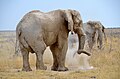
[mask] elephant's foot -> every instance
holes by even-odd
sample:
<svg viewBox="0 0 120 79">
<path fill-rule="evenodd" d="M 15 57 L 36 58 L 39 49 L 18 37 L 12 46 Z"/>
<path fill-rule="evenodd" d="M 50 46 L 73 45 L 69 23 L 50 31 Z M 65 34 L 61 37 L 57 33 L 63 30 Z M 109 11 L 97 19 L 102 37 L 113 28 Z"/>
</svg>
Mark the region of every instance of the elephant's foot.
<svg viewBox="0 0 120 79">
<path fill-rule="evenodd" d="M 39 70 L 46 70 L 47 68 L 47 66 L 36 66 L 36 69 Z"/>
<path fill-rule="evenodd" d="M 27 71 L 25 72 L 31 71 L 33 70 L 29 67 L 24 67 L 23 66 L 22 71 Z"/>
<path fill-rule="evenodd" d="M 54 66 L 53 67 L 52 65 L 51 70 L 56 71 L 58 70 L 58 67 Z"/>
<path fill-rule="evenodd" d="M 68 68 L 66 67 L 58 67 L 58 70 L 56 71 L 68 71 Z"/>
</svg>

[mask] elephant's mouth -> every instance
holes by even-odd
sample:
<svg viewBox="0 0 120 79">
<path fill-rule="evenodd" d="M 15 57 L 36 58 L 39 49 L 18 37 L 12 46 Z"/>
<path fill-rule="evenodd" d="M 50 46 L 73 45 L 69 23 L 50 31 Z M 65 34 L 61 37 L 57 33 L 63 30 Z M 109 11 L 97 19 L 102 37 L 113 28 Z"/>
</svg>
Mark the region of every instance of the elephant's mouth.
<svg viewBox="0 0 120 79">
<path fill-rule="evenodd" d="M 83 32 L 81 31 L 83 30 L 78 30 L 77 33 L 78 31 L 77 36 L 78 34 L 79 45 L 77 53 L 79 54 L 83 53 L 89 56 L 91 56 L 91 54 L 85 51 L 84 50 L 85 40 L 85 36 Z"/>
</svg>

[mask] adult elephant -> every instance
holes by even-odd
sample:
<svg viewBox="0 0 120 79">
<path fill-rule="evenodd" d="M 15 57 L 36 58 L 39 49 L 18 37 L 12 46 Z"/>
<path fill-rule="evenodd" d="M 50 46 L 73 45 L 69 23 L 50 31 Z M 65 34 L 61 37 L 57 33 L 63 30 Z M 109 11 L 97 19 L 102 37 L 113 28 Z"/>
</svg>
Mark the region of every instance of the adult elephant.
<svg viewBox="0 0 120 79">
<path fill-rule="evenodd" d="M 100 21 L 89 21 L 83 24 L 83 29 L 86 35 L 86 39 L 88 43 L 88 45 L 91 51 L 91 49 L 92 49 L 95 42 L 97 42 L 99 50 L 100 49 L 101 49 L 103 45 L 103 34 L 105 39 L 106 39 L 106 36 L 104 30 L 105 28 Z"/>
<path fill-rule="evenodd" d="M 84 34 L 81 29 L 83 25 L 83 24 L 80 13 L 79 12 L 75 10 L 70 10 L 70 9 L 68 10 L 56 10 L 45 13 L 38 10 L 35 10 L 28 13 L 24 16 L 17 26 L 16 31 L 17 40 L 19 41 L 20 50 L 22 54 L 23 58 L 23 66 L 22 70 L 25 71 L 31 71 L 32 69 L 30 68 L 29 59 L 29 52 L 37 54 L 36 55 L 36 69 L 46 70 L 47 68 L 48 67 L 44 66 L 43 59 L 43 54 L 47 46 L 50 46 L 50 50 L 52 51 L 53 57 L 54 60 L 53 65 L 51 69 L 55 71 L 65 71 L 69 69 L 66 67 L 65 66 L 65 62 L 66 54 L 68 46 L 68 34 L 71 30 L 72 34 L 73 32 L 77 33 L 79 40 L 79 53 L 84 47 L 84 43 L 85 39 Z"/>
</svg>

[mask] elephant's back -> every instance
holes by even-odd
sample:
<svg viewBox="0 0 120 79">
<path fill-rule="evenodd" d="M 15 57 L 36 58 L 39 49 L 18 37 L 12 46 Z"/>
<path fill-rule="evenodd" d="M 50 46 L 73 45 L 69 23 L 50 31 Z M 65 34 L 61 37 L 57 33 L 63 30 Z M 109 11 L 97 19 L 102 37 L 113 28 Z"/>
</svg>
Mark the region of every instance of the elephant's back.
<svg viewBox="0 0 120 79">
<path fill-rule="evenodd" d="M 42 13 L 44 13 L 42 11 L 38 10 L 33 10 L 28 13 L 39 13 L 37 12 Z"/>
</svg>

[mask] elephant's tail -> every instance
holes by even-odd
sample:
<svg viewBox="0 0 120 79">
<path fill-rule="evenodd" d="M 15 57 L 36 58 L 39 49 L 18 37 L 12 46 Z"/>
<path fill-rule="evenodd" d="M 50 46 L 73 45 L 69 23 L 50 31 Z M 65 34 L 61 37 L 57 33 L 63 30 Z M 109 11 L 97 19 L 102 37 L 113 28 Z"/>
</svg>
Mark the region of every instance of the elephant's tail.
<svg viewBox="0 0 120 79">
<path fill-rule="evenodd" d="M 20 53 L 19 41 L 19 40 L 16 39 L 16 43 L 15 50 L 15 55 L 17 55 L 17 57 Z"/>
<path fill-rule="evenodd" d="M 17 57 L 20 53 L 19 41 L 19 37 L 21 34 L 20 28 L 18 26 L 16 29 L 16 41 L 15 50 L 15 54 Z"/>
</svg>

